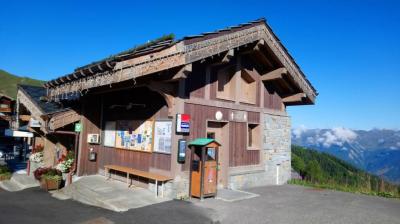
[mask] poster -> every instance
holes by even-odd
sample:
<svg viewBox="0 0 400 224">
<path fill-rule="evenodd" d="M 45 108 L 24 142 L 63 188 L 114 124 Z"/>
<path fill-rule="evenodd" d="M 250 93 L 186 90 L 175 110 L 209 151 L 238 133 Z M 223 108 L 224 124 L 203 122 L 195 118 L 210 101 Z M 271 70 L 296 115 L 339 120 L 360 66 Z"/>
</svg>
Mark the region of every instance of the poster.
<svg viewBox="0 0 400 224">
<path fill-rule="evenodd" d="M 154 136 L 154 151 L 159 152 L 167 153 L 171 153 L 171 148 L 172 128 L 172 121 L 156 121 L 154 131 L 155 131 Z"/>
<path fill-rule="evenodd" d="M 141 121 L 136 120 L 132 121 L 124 120 L 122 121 L 117 121 L 116 141 L 115 147 L 119 148 L 144 151 L 150 152 L 152 151 L 153 131 L 153 120 Z"/>
<path fill-rule="evenodd" d="M 114 121 L 106 121 L 104 131 L 104 146 L 113 147 L 115 147 L 116 135 L 116 122 Z"/>
</svg>

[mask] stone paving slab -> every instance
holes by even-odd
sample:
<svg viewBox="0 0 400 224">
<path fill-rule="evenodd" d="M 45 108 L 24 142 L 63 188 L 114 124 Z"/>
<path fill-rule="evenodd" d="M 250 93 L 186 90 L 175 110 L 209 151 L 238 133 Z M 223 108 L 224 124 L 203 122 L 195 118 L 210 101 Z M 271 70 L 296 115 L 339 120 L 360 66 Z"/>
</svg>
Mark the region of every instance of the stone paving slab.
<svg viewBox="0 0 400 224">
<path fill-rule="evenodd" d="M 254 193 L 237 190 L 225 189 L 219 189 L 217 193 L 216 199 L 222 200 L 227 202 L 231 202 L 243 200 L 252 198 L 260 196 L 258 194 L 254 194 Z"/>
</svg>

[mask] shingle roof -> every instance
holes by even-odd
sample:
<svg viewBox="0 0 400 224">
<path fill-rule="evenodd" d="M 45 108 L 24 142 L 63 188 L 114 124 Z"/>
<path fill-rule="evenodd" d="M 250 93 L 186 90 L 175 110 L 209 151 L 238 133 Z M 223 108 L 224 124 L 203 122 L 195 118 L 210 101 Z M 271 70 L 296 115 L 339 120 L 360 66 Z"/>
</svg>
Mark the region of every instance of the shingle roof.
<svg viewBox="0 0 400 224">
<path fill-rule="evenodd" d="M 169 47 L 179 42 L 183 42 L 186 45 L 228 34 L 247 29 L 262 24 L 264 24 L 276 40 L 279 45 L 287 55 L 293 64 L 298 70 L 300 74 L 315 93 L 317 96 L 318 94 L 316 90 L 304 74 L 288 51 L 267 23 L 265 18 L 261 18 L 259 19 L 210 32 L 205 32 L 197 35 L 193 35 L 184 37 L 180 40 L 174 40 L 173 35 L 165 36 L 135 48 L 122 52 L 110 57 L 79 68 L 72 73 L 50 81 L 44 84 L 45 87 L 54 87 L 83 77 L 92 75 L 103 71 L 112 70 L 117 62 L 159 51 Z"/>
<path fill-rule="evenodd" d="M 49 102 L 41 100 L 41 97 L 45 97 L 47 94 L 46 88 L 42 87 L 27 85 L 19 85 L 19 89 L 23 91 L 31 100 L 35 105 L 41 109 L 44 114 L 50 114 L 70 109 L 68 108 L 64 108 L 62 104 L 60 103 L 53 102 Z"/>
<path fill-rule="evenodd" d="M 75 69 L 73 73 L 62 76 L 53 80 L 48 81 L 43 85 L 46 87 L 64 82 L 65 79 L 69 81 L 79 79 L 79 78 L 92 75 L 98 72 L 101 72 L 113 69 L 116 63 L 116 62 L 126 60 L 130 58 L 136 57 L 154 52 L 156 52 L 166 48 L 174 44 L 174 34 L 169 34 L 148 42 L 116 54 L 106 58 Z"/>
</svg>

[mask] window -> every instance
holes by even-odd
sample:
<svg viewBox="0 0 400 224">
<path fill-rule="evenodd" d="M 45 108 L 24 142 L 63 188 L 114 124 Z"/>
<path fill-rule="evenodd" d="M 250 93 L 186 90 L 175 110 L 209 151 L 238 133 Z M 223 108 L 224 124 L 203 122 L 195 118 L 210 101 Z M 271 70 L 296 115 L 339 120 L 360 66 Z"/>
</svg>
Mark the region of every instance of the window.
<svg viewBox="0 0 400 224">
<path fill-rule="evenodd" d="M 256 92 L 257 86 L 255 80 L 252 76 L 252 75 L 247 72 L 249 71 L 243 70 L 241 72 L 241 87 L 240 102 L 242 102 L 252 104 L 256 104 Z"/>
<path fill-rule="evenodd" d="M 248 142 L 248 148 L 251 149 L 259 149 L 261 148 L 260 139 L 260 135 L 261 135 L 260 131 L 259 124 L 248 124 L 247 138 Z"/>
<path fill-rule="evenodd" d="M 235 67 L 233 66 L 229 66 L 229 67 L 219 70 L 217 74 L 217 79 L 218 77 L 217 84 L 217 92 L 216 97 L 220 99 L 231 100 L 235 100 L 235 83 L 234 79 L 235 71 Z"/>
</svg>

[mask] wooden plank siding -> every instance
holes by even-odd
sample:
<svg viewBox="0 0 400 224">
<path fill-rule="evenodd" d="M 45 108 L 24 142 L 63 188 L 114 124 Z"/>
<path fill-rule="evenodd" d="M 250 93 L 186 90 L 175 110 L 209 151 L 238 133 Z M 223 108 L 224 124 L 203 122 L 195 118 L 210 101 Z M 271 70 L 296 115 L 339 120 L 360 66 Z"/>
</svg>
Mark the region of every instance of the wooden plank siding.
<svg viewBox="0 0 400 224">
<path fill-rule="evenodd" d="M 229 166 L 241 166 L 259 164 L 260 162 L 260 150 L 247 150 L 247 122 L 229 122 L 229 147 L 230 145 L 229 154 Z M 191 104 L 185 103 L 184 112 L 191 115 L 191 125 L 190 134 L 185 138 L 189 141 L 197 138 L 206 137 L 207 120 L 215 120 L 215 114 L 217 111 L 221 111 L 223 115 L 223 120 L 229 120 L 231 109 L 200 105 Z M 248 116 L 249 122 L 256 123 L 260 123 L 260 113 L 254 112 L 248 112 Z M 182 166 L 182 170 L 188 170 L 189 166 L 188 162 Z M 190 156 L 188 152 L 186 156 L 186 161 L 190 161 Z"/>
<path fill-rule="evenodd" d="M 205 93 L 206 73 L 205 66 L 204 66 L 199 63 L 193 63 L 192 66 L 192 73 L 189 74 L 185 80 L 185 96 L 190 98 L 193 97 L 204 98 Z"/>
<path fill-rule="evenodd" d="M 282 99 L 276 92 L 270 93 L 266 90 L 268 89 L 264 89 L 264 107 L 270 109 L 278 110 L 282 110 L 282 106 L 283 104 Z"/>
<path fill-rule="evenodd" d="M 99 169 L 104 169 L 104 165 L 117 165 L 124 166 L 140 170 L 147 171 L 153 168 L 169 171 L 171 168 L 171 155 L 162 153 L 152 152 L 144 152 L 117 148 L 100 145 L 90 144 L 87 143 L 87 134 L 92 133 L 101 133 L 101 123 L 100 119 L 101 115 L 101 97 L 97 95 L 94 96 L 86 97 L 83 106 L 84 119 L 83 120 L 83 129 L 80 165 L 81 167 L 79 175 L 97 174 Z M 145 114 L 128 111 L 123 112 L 122 110 L 117 113 L 103 113 L 103 123 L 107 120 L 125 120 L 134 119 L 135 117 L 146 118 Z M 104 103 L 105 107 L 109 106 L 112 102 L 119 104 L 128 102 L 133 99 L 125 97 L 126 101 L 124 102 L 116 100 L 119 96 L 126 94 L 129 96 L 137 95 L 144 96 L 141 94 L 129 91 L 127 92 L 123 91 L 120 93 L 111 93 L 103 95 Z M 157 111 L 153 116 L 154 119 L 168 119 L 168 108 L 165 106 L 157 106 L 150 108 L 151 112 L 155 107 Z M 88 158 L 90 147 L 97 153 L 97 161 L 93 162 L 89 161 Z M 143 93 L 148 97 L 152 98 L 152 93 Z M 152 106 L 157 103 L 157 99 L 152 100 Z"/>
<path fill-rule="evenodd" d="M 229 166 L 232 167 L 252 165 L 260 164 L 260 150 L 247 150 L 247 124 L 243 122 L 230 122 L 229 125 L 230 132 L 229 135 L 230 142 L 229 157 Z"/>
<path fill-rule="evenodd" d="M 248 122 L 251 123 L 259 124 L 260 122 L 260 113 L 256 112 L 250 112 L 250 110 L 247 114 L 249 115 L 247 115 L 248 117 Z"/>
</svg>

